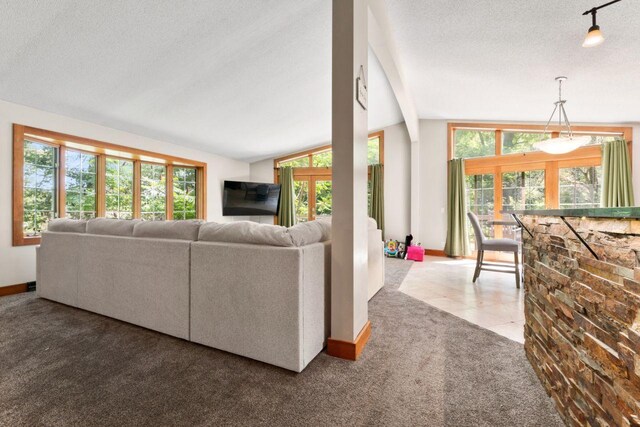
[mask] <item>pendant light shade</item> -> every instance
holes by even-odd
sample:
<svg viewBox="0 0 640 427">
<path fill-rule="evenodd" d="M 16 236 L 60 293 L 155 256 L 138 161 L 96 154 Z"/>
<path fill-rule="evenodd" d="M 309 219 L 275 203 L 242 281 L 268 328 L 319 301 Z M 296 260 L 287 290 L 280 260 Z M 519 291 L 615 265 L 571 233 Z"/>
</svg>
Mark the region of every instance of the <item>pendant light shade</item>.
<svg viewBox="0 0 640 427">
<path fill-rule="evenodd" d="M 592 24 L 588 31 L 588 32 L 582 45 L 584 47 L 594 47 L 599 45 L 603 43 L 605 39 L 599 27 L 596 22 L 596 14 L 598 10 L 619 2 L 620 0 L 613 0 L 609 2 L 600 6 L 598 6 L 584 12 L 583 17 L 590 14 L 592 18 Z"/>
<path fill-rule="evenodd" d="M 572 137 L 568 137 L 562 136 L 562 137 L 547 139 L 534 144 L 536 148 L 544 152 L 551 154 L 562 154 L 570 152 L 589 143 L 591 139 L 590 136 Z"/>
<path fill-rule="evenodd" d="M 604 42 L 604 37 L 602 33 L 599 28 L 599 26 L 595 25 L 590 28 L 588 32 L 582 45 L 584 47 L 594 47 L 599 45 Z"/>
<path fill-rule="evenodd" d="M 547 130 L 557 110 L 558 114 L 558 124 L 560 128 L 566 127 L 566 131 L 562 131 L 563 133 L 559 137 L 542 140 L 534 144 L 534 148 L 550 154 L 562 154 L 570 152 L 589 143 L 591 139 L 589 136 L 574 136 L 572 132 L 570 123 L 564 108 L 566 101 L 562 99 L 562 82 L 567 80 L 567 77 L 561 76 L 555 79 L 559 85 L 559 100 L 554 103 L 555 107 L 545 127 L 542 138 L 547 134 Z"/>
</svg>

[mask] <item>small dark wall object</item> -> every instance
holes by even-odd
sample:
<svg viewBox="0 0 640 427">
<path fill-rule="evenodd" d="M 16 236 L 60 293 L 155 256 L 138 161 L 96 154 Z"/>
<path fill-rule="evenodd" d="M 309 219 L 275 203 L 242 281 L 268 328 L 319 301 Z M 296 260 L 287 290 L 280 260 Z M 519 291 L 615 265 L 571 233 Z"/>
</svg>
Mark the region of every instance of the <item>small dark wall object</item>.
<svg viewBox="0 0 640 427">
<path fill-rule="evenodd" d="M 27 283 L 27 292 L 31 292 L 36 290 L 36 282 L 34 281 Z"/>
<path fill-rule="evenodd" d="M 401 255 L 398 257 L 404 259 L 406 255 L 408 249 L 411 245 L 413 238 L 412 234 L 406 236 L 405 241 L 404 247 L 399 255 Z"/>
</svg>

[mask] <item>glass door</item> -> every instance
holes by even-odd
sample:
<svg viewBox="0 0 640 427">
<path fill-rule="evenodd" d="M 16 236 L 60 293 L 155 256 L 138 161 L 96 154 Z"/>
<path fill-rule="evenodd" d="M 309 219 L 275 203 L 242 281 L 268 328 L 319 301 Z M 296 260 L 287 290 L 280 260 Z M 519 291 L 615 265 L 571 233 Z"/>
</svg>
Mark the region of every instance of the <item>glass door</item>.
<svg viewBox="0 0 640 427">
<path fill-rule="evenodd" d="M 312 178 L 314 185 L 314 206 L 312 210 L 314 216 L 310 219 L 322 218 L 323 217 L 330 216 L 332 212 L 332 184 L 331 177 L 324 176 L 320 177 L 313 176 Z"/>
</svg>

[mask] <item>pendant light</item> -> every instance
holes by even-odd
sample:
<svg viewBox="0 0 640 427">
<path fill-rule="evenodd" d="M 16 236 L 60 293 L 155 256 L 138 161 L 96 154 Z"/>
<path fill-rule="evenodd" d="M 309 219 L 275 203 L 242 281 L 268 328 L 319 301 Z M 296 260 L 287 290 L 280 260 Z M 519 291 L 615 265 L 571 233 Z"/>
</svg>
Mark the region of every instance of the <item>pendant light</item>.
<svg viewBox="0 0 640 427">
<path fill-rule="evenodd" d="M 570 152 L 590 142 L 591 138 L 588 136 L 574 136 L 572 132 L 570 123 L 564 108 L 566 101 L 562 99 L 562 82 L 568 79 L 564 76 L 560 76 L 555 78 L 559 85 L 559 97 L 558 101 L 554 103 L 555 107 L 544 129 L 542 139 L 547 134 L 547 130 L 557 110 L 558 114 L 558 125 L 561 130 L 564 125 L 566 128 L 566 134 L 558 137 L 542 140 L 534 144 L 535 148 L 550 154 L 562 154 Z"/>
<path fill-rule="evenodd" d="M 594 47 L 599 45 L 604 42 L 604 37 L 599 27 L 596 22 L 596 12 L 600 9 L 621 1 L 622 0 L 613 0 L 613 1 L 591 9 L 584 12 L 582 16 L 586 15 L 591 14 L 592 18 L 592 25 L 589 29 L 584 41 L 582 45 L 584 47 Z"/>
</svg>

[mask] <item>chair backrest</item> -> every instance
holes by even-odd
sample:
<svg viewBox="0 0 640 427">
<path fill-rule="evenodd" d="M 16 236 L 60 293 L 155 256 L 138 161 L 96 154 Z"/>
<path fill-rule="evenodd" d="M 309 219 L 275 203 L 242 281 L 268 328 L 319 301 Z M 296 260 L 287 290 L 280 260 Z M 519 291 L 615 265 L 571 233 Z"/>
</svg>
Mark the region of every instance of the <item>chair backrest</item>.
<svg viewBox="0 0 640 427">
<path fill-rule="evenodd" d="M 483 233 L 478 219 L 476 215 L 472 212 L 468 212 L 467 215 L 470 221 L 473 228 L 476 240 L 476 245 L 478 250 L 481 250 L 482 244 L 486 239 Z"/>
</svg>

